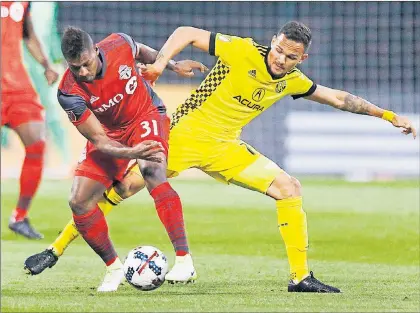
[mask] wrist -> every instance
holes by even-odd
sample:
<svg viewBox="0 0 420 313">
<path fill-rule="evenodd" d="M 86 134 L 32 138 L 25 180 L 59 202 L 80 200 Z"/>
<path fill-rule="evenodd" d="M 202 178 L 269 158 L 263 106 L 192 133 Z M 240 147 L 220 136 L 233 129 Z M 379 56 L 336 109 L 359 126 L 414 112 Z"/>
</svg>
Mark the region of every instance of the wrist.
<svg viewBox="0 0 420 313">
<path fill-rule="evenodd" d="M 170 70 L 174 70 L 176 66 L 177 62 L 173 60 L 169 60 L 168 65 L 167 63 L 166 68 Z"/>
<path fill-rule="evenodd" d="M 165 68 L 170 66 L 168 62 L 162 59 L 159 60 L 154 64 L 159 71 L 162 72 L 163 72 Z"/>
<path fill-rule="evenodd" d="M 384 111 L 381 118 L 387 121 L 392 122 L 392 121 L 396 115 L 393 111 L 385 110 Z"/>
<path fill-rule="evenodd" d="M 46 71 L 50 66 L 50 65 L 47 59 L 43 59 L 40 63 L 43 67 Z"/>
</svg>

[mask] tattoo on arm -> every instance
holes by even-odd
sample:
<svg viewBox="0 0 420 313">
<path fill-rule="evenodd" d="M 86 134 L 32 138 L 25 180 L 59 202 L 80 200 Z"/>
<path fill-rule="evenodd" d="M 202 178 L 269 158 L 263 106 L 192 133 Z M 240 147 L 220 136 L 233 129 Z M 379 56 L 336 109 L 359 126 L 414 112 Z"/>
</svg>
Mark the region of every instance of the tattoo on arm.
<svg viewBox="0 0 420 313">
<path fill-rule="evenodd" d="M 164 57 L 163 53 L 160 51 L 159 52 L 156 58 L 155 62 L 158 61 Z"/>
<path fill-rule="evenodd" d="M 373 105 L 369 102 L 365 100 L 362 98 L 355 96 L 351 94 L 347 94 L 349 95 L 346 95 L 344 101 L 344 105 L 340 108 L 341 110 L 364 115 L 369 115 L 370 110 Z"/>
<path fill-rule="evenodd" d="M 151 64 L 155 62 L 156 62 L 164 57 L 164 55 L 162 52 L 158 52 L 155 50 L 149 47 L 142 44 L 138 44 L 139 46 L 139 51 L 138 55 L 135 59 L 145 64 Z M 176 63 L 175 61 L 171 60 L 167 64 L 166 68 L 170 70 L 174 71 Z"/>
<path fill-rule="evenodd" d="M 167 69 L 174 71 L 176 64 L 176 62 L 172 60 L 169 60 L 169 61 L 166 66 Z M 157 55 L 155 63 L 156 62 L 157 62 L 164 57 L 164 53 L 163 55 L 162 51 L 159 51 L 158 55 Z"/>
</svg>

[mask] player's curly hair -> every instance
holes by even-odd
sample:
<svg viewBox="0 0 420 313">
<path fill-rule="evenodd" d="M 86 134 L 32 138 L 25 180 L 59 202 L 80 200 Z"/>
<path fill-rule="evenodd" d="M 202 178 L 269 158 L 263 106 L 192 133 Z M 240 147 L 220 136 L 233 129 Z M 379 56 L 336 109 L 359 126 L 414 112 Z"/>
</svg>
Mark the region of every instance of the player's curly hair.
<svg viewBox="0 0 420 313">
<path fill-rule="evenodd" d="M 68 26 L 64 31 L 61 41 L 61 49 L 64 57 L 69 60 L 74 60 L 80 57 L 81 53 L 89 49 L 93 46 L 93 42 L 89 34 L 81 29 L 72 26 Z"/>
<path fill-rule="evenodd" d="M 311 43 L 312 37 L 311 31 L 309 27 L 302 23 L 295 21 L 290 21 L 282 26 L 279 31 L 277 35 L 278 36 L 282 34 L 284 34 L 287 38 L 296 42 L 301 43 L 304 45 L 305 51 L 307 51 Z"/>
</svg>

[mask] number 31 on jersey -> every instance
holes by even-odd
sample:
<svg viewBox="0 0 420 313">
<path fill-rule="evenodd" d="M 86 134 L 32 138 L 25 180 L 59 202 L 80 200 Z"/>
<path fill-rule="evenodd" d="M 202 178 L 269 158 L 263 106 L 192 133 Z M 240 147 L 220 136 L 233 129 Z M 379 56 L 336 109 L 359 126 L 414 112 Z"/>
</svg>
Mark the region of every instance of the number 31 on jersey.
<svg viewBox="0 0 420 313">
<path fill-rule="evenodd" d="M 148 121 L 143 121 L 139 124 L 143 127 L 144 132 L 139 136 L 142 138 L 146 137 L 152 133 L 154 134 L 152 135 L 158 136 L 158 128 L 156 120 L 152 120 Z M 151 126 L 150 124 L 151 121 Z"/>
</svg>

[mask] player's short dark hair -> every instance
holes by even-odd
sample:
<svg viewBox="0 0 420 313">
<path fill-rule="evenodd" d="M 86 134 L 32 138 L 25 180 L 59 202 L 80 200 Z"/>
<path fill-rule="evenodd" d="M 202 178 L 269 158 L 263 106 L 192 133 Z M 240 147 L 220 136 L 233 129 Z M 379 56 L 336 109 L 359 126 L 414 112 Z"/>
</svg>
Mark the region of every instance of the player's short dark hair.
<svg viewBox="0 0 420 313">
<path fill-rule="evenodd" d="M 311 43 L 312 37 L 311 31 L 309 27 L 302 23 L 295 21 L 290 21 L 282 26 L 279 31 L 277 35 L 278 36 L 282 34 L 284 34 L 287 38 L 296 42 L 301 43 L 304 45 L 305 50 L 306 52 Z"/>
<path fill-rule="evenodd" d="M 65 29 L 61 39 L 61 49 L 64 57 L 69 60 L 73 60 L 78 59 L 83 52 L 89 49 L 93 46 L 93 42 L 89 34 L 81 29 L 74 27 L 70 26 Z"/>
</svg>

